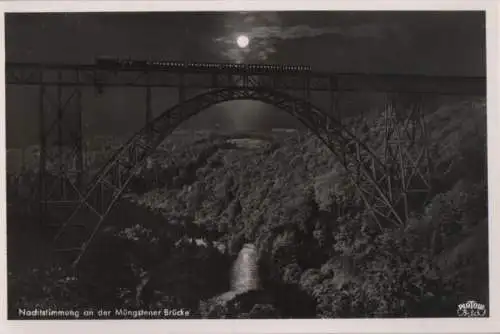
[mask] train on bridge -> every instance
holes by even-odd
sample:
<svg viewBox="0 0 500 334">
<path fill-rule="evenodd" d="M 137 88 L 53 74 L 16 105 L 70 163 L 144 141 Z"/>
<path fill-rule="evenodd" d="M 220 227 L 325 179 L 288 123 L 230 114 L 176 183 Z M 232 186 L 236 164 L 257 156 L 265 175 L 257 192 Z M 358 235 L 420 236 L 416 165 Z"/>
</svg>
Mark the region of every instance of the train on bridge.
<svg viewBox="0 0 500 334">
<path fill-rule="evenodd" d="M 115 57 L 102 56 L 95 58 L 96 66 L 107 69 L 156 69 L 185 69 L 205 71 L 218 70 L 248 71 L 251 72 L 311 72 L 311 67 L 304 65 L 291 65 L 255 64 L 233 63 L 205 63 L 185 61 L 144 60 L 120 59 Z"/>
</svg>

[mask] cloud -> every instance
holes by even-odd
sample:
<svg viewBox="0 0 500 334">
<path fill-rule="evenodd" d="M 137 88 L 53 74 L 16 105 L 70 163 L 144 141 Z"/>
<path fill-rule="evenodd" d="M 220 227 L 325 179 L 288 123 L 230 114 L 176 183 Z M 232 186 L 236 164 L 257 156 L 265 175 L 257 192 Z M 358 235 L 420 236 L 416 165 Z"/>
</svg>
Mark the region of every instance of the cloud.
<svg viewBox="0 0 500 334">
<path fill-rule="evenodd" d="M 229 43 L 234 43 L 233 37 L 240 34 L 245 34 L 253 39 L 273 39 L 284 40 L 306 38 L 316 37 L 324 35 L 336 35 L 355 38 L 383 38 L 387 29 L 378 25 L 367 25 L 362 25 L 347 27 L 335 27 L 315 28 L 305 25 L 300 25 L 288 27 L 284 27 L 274 26 L 275 27 L 263 26 L 253 27 L 247 30 L 235 30 L 235 32 L 228 36 L 222 36 L 215 39 L 216 42 Z"/>
<path fill-rule="evenodd" d="M 214 39 L 214 42 L 220 46 L 222 53 L 228 60 L 237 62 L 252 61 L 263 61 L 268 59 L 270 55 L 276 52 L 276 45 L 278 41 L 311 38 L 328 35 L 354 39 L 383 39 L 394 35 L 398 27 L 382 24 L 358 24 L 347 26 L 312 27 L 305 24 L 290 26 L 285 26 L 281 25 L 281 21 L 276 13 L 245 13 L 243 18 L 232 17 L 226 22 L 225 27 L 227 33 Z M 236 39 L 239 34 L 246 34 L 250 39 L 251 43 L 249 49 L 239 49 L 235 42 Z"/>
</svg>

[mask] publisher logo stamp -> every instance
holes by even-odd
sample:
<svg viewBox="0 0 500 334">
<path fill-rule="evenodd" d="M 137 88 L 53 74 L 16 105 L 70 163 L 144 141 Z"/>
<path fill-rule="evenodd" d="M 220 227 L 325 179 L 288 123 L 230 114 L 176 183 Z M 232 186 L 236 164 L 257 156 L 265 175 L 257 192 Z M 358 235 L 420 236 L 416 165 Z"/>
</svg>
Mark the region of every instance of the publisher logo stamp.
<svg viewBox="0 0 500 334">
<path fill-rule="evenodd" d="M 487 312 L 486 313 L 486 308 L 484 304 L 479 303 L 471 300 L 464 303 L 458 305 L 457 310 L 457 315 L 460 317 L 485 317 Z"/>
</svg>

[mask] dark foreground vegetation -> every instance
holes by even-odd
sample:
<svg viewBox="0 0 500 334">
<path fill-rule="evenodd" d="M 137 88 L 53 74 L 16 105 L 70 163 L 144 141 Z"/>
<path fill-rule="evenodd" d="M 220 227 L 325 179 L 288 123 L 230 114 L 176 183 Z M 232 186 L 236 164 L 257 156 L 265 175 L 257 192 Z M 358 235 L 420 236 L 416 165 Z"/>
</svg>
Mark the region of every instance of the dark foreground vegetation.
<svg viewBox="0 0 500 334">
<path fill-rule="evenodd" d="M 45 250 L 49 246 L 28 216 L 15 211 L 16 203 L 9 210 L 9 317 L 18 318 L 18 309 L 150 309 L 165 308 L 190 310 L 190 317 L 231 318 L 277 318 L 420 317 L 455 317 L 458 304 L 471 300 L 488 305 L 488 240 L 486 154 L 486 115 L 484 101 L 469 101 L 440 108 L 428 116 L 431 136 L 434 187 L 432 195 L 403 227 L 393 227 L 383 231 L 371 224 L 366 212 L 332 154 L 313 136 L 301 131 L 236 136 L 200 133 L 196 136 L 179 134 L 170 137 L 154 156 L 150 165 L 130 187 L 130 191 L 114 210 L 100 236 L 75 274 L 62 259 L 56 259 Z M 229 290 L 229 270 L 243 243 L 254 243 L 259 250 L 262 290 L 235 297 L 224 304 L 212 298 Z M 136 290 L 145 277 L 150 278 L 139 297 Z M 372 145 L 378 145 L 377 130 L 372 129 Z M 26 253 L 38 254 L 31 264 Z"/>
</svg>

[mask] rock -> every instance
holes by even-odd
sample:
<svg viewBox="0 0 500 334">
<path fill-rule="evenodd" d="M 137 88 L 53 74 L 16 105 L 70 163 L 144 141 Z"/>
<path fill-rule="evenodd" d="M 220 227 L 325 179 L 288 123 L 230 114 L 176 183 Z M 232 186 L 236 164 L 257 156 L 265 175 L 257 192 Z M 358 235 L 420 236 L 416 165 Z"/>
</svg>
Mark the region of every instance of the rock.
<svg viewBox="0 0 500 334">
<path fill-rule="evenodd" d="M 271 314 L 276 315 L 270 318 L 275 318 L 277 317 L 277 313 L 274 308 L 274 299 L 270 293 L 264 290 L 252 290 L 243 292 L 235 291 L 229 291 L 205 301 L 200 302 L 200 313 L 202 318 L 237 318 L 244 314 L 251 316 L 252 310 L 256 313 L 259 309 L 265 309 L 264 314 Z M 258 305 L 262 306 L 255 308 Z M 265 307 L 261 305 L 267 305 Z"/>
</svg>

